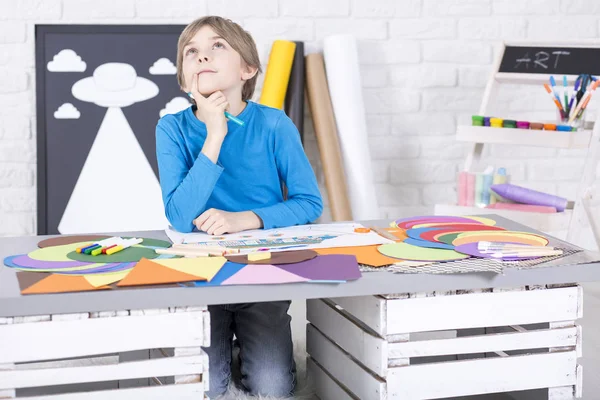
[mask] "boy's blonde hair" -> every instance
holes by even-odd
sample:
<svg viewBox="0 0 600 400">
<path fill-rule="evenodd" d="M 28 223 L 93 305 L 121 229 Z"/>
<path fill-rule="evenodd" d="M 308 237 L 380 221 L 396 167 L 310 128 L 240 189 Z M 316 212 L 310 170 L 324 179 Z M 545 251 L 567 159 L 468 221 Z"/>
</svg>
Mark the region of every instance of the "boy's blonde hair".
<svg viewBox="0 0 600 400">
<path fill-rule="evenodd" d="M 231 45 L 234 50 L 240 54 L 242 61 L 246 66 L 257 68 L 257 72 L 254 77 L 246 81 L 242 89 L 242 100 L 245 101 L 251 99 L 255 89 L 258 76 L 262 71 L 260 66 L 260 62 L 255 42 L 251 35 L 235 22 L 218 16 L 207 16 L 198 19 L 189 24 L 183 31 L 179 37 L 177 49 L 177 80 L 182 89 L 185 85 L 185 80 L 183 74 L 183 49 L 192 39 L 199 30 L 204 26 L 208 25 L 220 36 Z"/>
</svg>

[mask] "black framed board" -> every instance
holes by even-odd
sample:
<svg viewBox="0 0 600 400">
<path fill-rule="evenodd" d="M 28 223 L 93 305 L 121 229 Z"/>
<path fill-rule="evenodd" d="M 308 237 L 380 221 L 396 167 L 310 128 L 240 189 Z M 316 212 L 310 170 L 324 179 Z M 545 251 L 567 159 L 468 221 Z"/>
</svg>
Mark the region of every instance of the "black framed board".
<svg viewBox="0 0 600 400">
<path fill-rule="evenodd" d="M 525 46 L 516 46 L 508 45 L 505 47 L 499 70 L 499 72 L 508 73 L 546 74 L 555 75 L 576 75 L 583 74 L 600 75 L 600 43 L 595 47 Z"/>
<path fill-rule="evenodd" d="M 38 234 L 77 233 L 157 229 L 167 225 L 159 187 L 155 145 L 155 126 L 163 114 L 177 112 L 191 105 L 177 84 L 175 67 L 177 40 L 185 25 L 37 25 L 35 30 L 37 118 L 37 206 Z"/>
</svg>

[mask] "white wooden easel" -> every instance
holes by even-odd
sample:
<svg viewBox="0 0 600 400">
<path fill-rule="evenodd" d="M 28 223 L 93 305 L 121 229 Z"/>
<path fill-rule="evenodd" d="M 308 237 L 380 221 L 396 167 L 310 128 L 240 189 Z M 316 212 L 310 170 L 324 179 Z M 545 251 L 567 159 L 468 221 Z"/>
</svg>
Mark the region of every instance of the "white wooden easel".
<svg viewBox="0 0 600 400">
<path fill-rule="evenodd" d="M 573 238 L 573 234 L 585 221 L 585 213 L 580 205 L 583 195 L 593 182 L 596 164 L 600 154 L 597 149 L 600 145 L 600 125 L 588 123 L 584 130 L 575 132 L 543 131 L 485 127 L 486 126 L 458 126 L 456 136 L 457 141 L 472 142 L 472 147 L 465 160 L 464 171 L 471 171 L 473 166 L 480 161 L 485 144 L 505 144 L 565 149 L 589 149 L 582 175 L 581 186 L 576 196 L 572 199 L 573 208 L 560 213 L 550 214 L 491 209 L 442 204 L 436 204 L 435 215 L 462 215 L 497 214 L 544 232 L 568 232 L 567 239 Z M 600 48 L 600 41 L 582 41 L 565 43 L 547 43 L 519 42 L 503 43 L 486 86 L 482 102 L 477 114 L 489 117 L 489 101 L 496 96 L 500 83 L 535 85 L 539 91 L 543 83 L 547 83 L 552 74 L 500 72 L 500 66 L 507 46 L 563 47 Z M 567 75 L 568 83 L 572 88 L 577 75 Z M 588 109 L 588 116 L 593 111 Z M 549 107 L 553 107 L 549 100 Z"/>
</svg>

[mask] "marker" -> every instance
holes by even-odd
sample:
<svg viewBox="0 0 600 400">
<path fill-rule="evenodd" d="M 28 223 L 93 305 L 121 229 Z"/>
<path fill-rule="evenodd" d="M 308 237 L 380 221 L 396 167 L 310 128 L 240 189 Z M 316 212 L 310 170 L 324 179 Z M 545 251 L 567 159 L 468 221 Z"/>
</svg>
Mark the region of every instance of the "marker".
<svg viewBox="0 0 600 400">
<path fill-rule="evenodd" d="M 102 249 L 103 251 L 106 247 L 111 246 L 117 243 L 123 239 L 120 237 L 110 237 L 112 238 L 105 239 L 95 244 L 100 247 L 92 249 L 90 253 L 92 256 L 96 256 L 100 254 L 102 254 Z"/>
<path fill-rule="evenodd" d="M 503 123 L 503 119 L 499 118 L 492 118 L 494 117 L 490 118 L 490 123 L 491 127 L 500 128 L 502 127 Z"/>
<path fill-rule="evenodd" d="M 580 119 L 582 116 L 591 98 L 591 96 L 588 96 L 583 100 L 582 105 L 579 111 L 575 116 L 575 119 Z"/>
<path fill-rule="evenodd" d="M 577 93 L 579 86 L 581 82 L 581 79 L 578 77 L 575 82 L 574 89 L 569 102 L 567 110 L 567 116 L 569 116 L 572 109 L 573 103 Z"/>
<path fill-rule="evenodd" d="M 587 74 L 583 74 L 582 76 L 581 74 L 581 83 L 578 91 L 576 95 L 576 100 L 577 100 L 576 104 L 579 105 L 583 96 L 585 95 L 589 84 L 590 77 L 591 76 Z"/>
<path fill-rule="evenodd" d="M 600 81 L 595 81 L 591 86 L 590 90 L 587 91 L 583 100 L 583 101 L 579 102 L 579 103 L 575 109 L 569 120 L 569 123 L 572 123 L 574 119 L 578 116 L 579 113 L 589 101 L 589 99 L 596 89 Z"/>
<path fill-rule="evenodd" d="M 230 112 L 225 111 L 224 113 L 226 117 L 227 118 L 233 122 L 241 126 L 244 126 L 244 121 L 243 121 L 229 113 Z M 193 99 L 193 96 L 191 92 L 187 92 L 188 96 Z"/>
<path fill-rule="evenodd" d="M 82 251 L 88 247 L 89 247 L 93 245 L 92 243 L 90 243 L 83 245 L 83 246 L 76 249 L 77 254 L 78 253 L 82 253 Z"/>
<path fill-rule="evenodd" d="M 111 248 L 106 251 L 106 255 L 111 255 L 132 246 L 143 242 L 143 238 L 130 238 L 132 239 L 125 240 L 120 243 L 114 247 Z"/>
<path fill-rule="evenodd" d="M 550 82 L 552 86 L 552 92 L 554 96 L 557 100 L 560 105 L 561 103 L 561 109 L 562 107 L 562 106 L 560 98 L 556 92 L 555 90 L 556 86 L 556 84 L 555 80 L 553 76 L 550 76 Z"/>
<path fill-rule="evenodd" d="M 565 118 L 561 103 L 560 102 L 555 94 L 553 96 L 553 93 L 549 85 L 548 84 L 544 84 L 544 87 L 552 99 L 559 110 L 561 115 L 561 118 Z"/>
<path fill-rule="evenodd" d="M 108 246 L 102 249 L 102 254 L 106 254 L 106 252 L 107 250 L 116 246 L 118 245 L 116 244 L 112 244 L 114 245 Z"/>
<path fill-rule="evenodd" d="M 89 247 L 84 250 L 83 251 L 82 253 L 89 255 L 90 255 L 93 250 L 97 249 L 101 249 L 103 247 L 95 243 L 95 245 Z"/>
<path fill-rule="evenodd" d="M 244 122 L 236 117 L 230 114 L 229 112 L 225 111 L 224 113 L 227 118 L 237 124 L 241 126 L 244 126 Z"/>
<path fill-rule="evenodd" d="M 564 105 L 565 115 L 568 115 L 568 108 L 567 110 L 568 104 L 568 98 L 567 79 L 566 75 L 563 75 L 563 87 Z"/>
</svg>

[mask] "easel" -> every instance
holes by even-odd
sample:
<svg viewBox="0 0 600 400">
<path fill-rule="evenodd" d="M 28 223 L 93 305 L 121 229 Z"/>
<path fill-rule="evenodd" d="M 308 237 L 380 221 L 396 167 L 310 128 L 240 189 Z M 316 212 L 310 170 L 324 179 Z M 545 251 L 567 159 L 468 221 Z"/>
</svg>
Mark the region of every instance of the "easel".
<svg viewBox="0 0 600 400">
<path fill-rule="evenodd" d="M 471 142 L 472 146 L 465 160 L 464 171 L 472 171 L 473 166 L 481 160 L 484 144 L 506 144 L 566 149 L 588 149 L 585 165 L 582 172 L 582 179 L 577 195 L 572 200 L 573 207 L 560 213 L 550 214 L 491 209 L 440 204 L 435 206 L 435 215 L 456 215 L 497 214 L 545 232 L 566 232 L 569 242 L 585 219 L 585 213 L 581 206 L 581 200 L 584 194 L 593 183 L 596 164 L 600 156 L 600 125 L 587 123 L 583 130 L 573 132 L 544 131 L 498 128 L 483 126 L 458 126 L 456 136 L 459 141 Z M 599 41 L 580 41 L 560 44 L 521 42 L 503 43 L 486 87 L 478 115 L 489 116 L 489 101 L 497 95 L 500 83 L 531 85 L 542 91 L 542 84 L 549 82 L 549 77 L 566 75 L 569 86 L 572 87 L 579 73 L 589 73 L 595 75 L 600 75 L 600 45 Z M 590 59 L 590 65 L 574 64 L 576 59 L 571 57 Z M 592 110 L 585 111 L 589 117 Z M 548 100 L 549 111 L 552 105 Z M 600 237 L 595 238 L 600 243 Z"/>
</svg>

